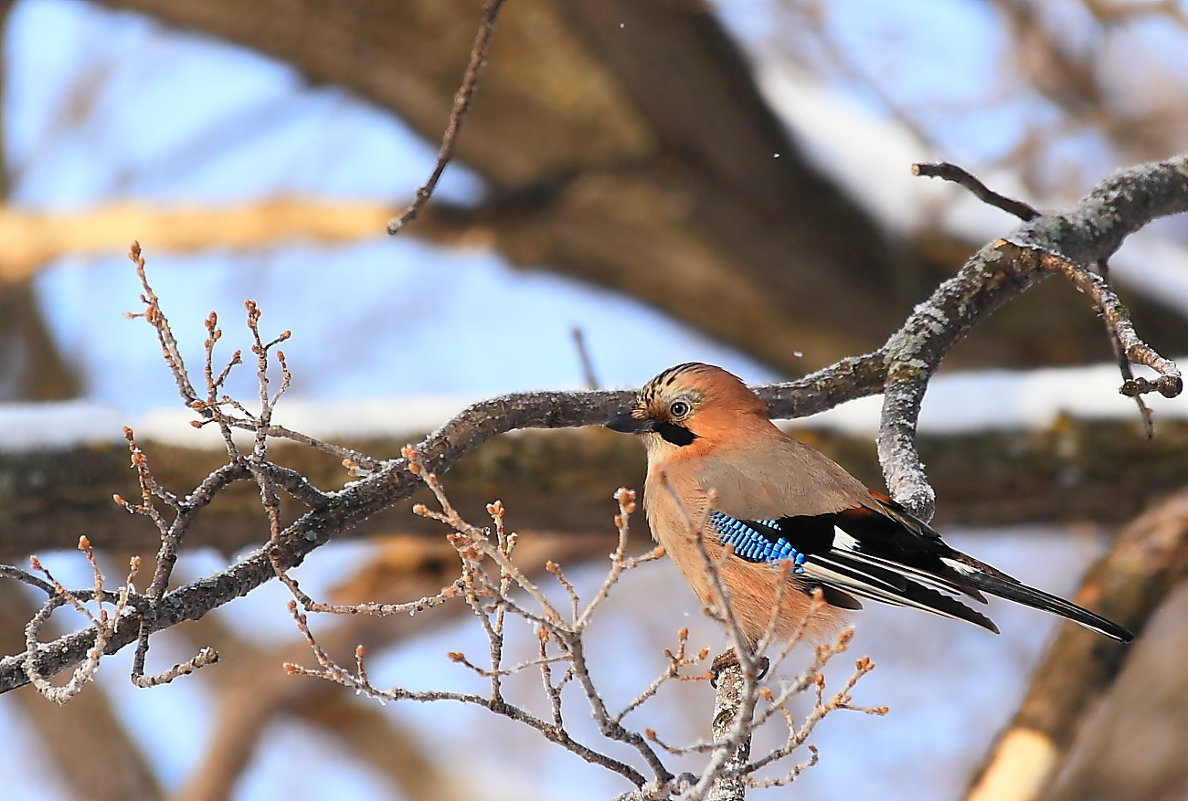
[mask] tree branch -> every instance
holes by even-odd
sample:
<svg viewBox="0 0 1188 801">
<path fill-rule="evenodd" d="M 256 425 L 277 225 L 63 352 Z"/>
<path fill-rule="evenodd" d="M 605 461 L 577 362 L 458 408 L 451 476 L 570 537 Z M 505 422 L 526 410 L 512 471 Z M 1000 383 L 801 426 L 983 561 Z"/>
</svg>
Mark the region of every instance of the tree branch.
<svg viewBox="0 0 1188 801">
<path fill-rule="evenodd" d="M 1050 428 L 917 434 L 917 445 L 939 498 L 938 525 L 1004 526 L 1030 522 L 1064 523 L 1086 519 L 1109 525 L 1133 520 L 1155 497 L 1177 490 L 1188 471 L 1188 421 L 1164 418 L 1156 441 L 1138 438 L 1131 420 L 1060 416 Z M 635 442 L 591 428 L 548 432 L 526 431 L 515 437 L 497 437 L 468 452 L 450 471 L 449 488 L 461 509 L 482 509 L 495 485 L 505 503 L 515 508 L 523 535 L 558 534 L 580 538 L 605 526 L 606 485 L 641 486 L 645 472 Z M 157 528 L 134 521 L 110 497 L 130 493 L 127 453 L 85 445 L 66 450 L 0 454 L 0 561 L 20 565 L 28 554 L 73 549 L 82 530 L 97 549 L 133 553 L 155 552 L 161 544 Z M 229 556 L 262 543 L 258 495 L 243 481 L 221 490 L 218 503 L 206 508 L 183 543 L 183 549 L 209 548 Z M 186 448 L 137 436 L 139 446 L 150 456 L 159 483 L 171 487 L 197 486 L 218 464 L 218 453 L 208 448 Z M 882 474 L 869 435 L 815 427 L 791 429 L 870 485 L 877 485 Z M 348 479 L 337 459 L 290 443 L 276 443 L 269 449 L 273 460 L 321 487 L 340 488 Z M 429 537 L 440 533 L 431 523 L 408 513 L 409 499 L 370 517 L 349 533 L 351 537 L 406 535 Z M 388 437 L 354 441 L 355 448 L 369 454 L 393 453 L 403 443 Z M 1155 471 L 1118 471 L 1118 464 L 1159 465 Z M 0 575 L 19 579 L 11 567 L 0 566 Z"/>
<path fill-rule="evenodd" d="M 1023 202 L 1002 195 L 990 189 L 979 179 L 959 166 L 946 162 L 932 164 L 920 163 L 911 165 L 913 175 L 928 177 L 938 177 L 958 184 L 966 188 L 976 197 L 989 205 L 996 207 L 1024 221 L 1030 221 L 1041 214 L 1035 208 Z"/>
<path fill-rule="evenodd" d="M 760 389 L 775 417 L 808 415 L 849 399 L 885 391 L 886 399 L 878 450 L 889 489 L 915 512 L 926 517 L 931 515 L 930 489 L 909 432 L 916 430 L 917 398 L 947 351 L 985 316 L 1052 273 L 1042 260 L 1051 253 L 1076 264 L 1093 263 L 1110 255 L 1128 235 L 1155 218 L 1188 210 L 1188 155 L 1144 165 L 1112 175 L 1069 211 L 1044 215 L 1019 227 L 1008 237 L 983 248 L 951 279 L 942 284 L 881 349 L 860 358 L 848 359 L 799 380 Z M 168 592 L 155 603 L 151 619 L 129 609 L 147 635 L 188 619 L 194 619 L 274 578 L 273 562 L 285 570 L 297 565 L 315 549 L 409 495 L 418 483 L 398 458 L 374 474 L 327 497 L 278 534 L 270 553 L 259 550 L 223 571 Z M 504 396 L 473 405 L 415 447 L 420 461 L 429 472 L 443 474 L 466 452 L 497 435 L 518 428 L 553 428 L 597 424 L 629 403 L 630 392 L 539 392 Z M 88 629 L 39 647 L 38 665 L 47 675 L 83 661 L 96 636 Z M 0 691 L 26 683 L 24 655 L 0 660 Z M 121 627 L 107 639 L 106 652 L 115 652 L 135 639 L 135 624 Z M 1173 367 L 1164 374 L 1171 382 Z"/>
<path fill-rule="evenodd" d="M 970 331 L 971 327 L 1010 300 L 1054 273 L 1078 275 L 1076 282 L 1087 283 L 1085 266 L 1110 257 L 1128 236 L 1156 218 L 1188 211 L 1188 155 L 1122 170 L 1101 182 L 1088 196 L 1067 211 L 1041 215 L 1019 226 L 1011 234 L 984 247 L 913 312 L 904 325 L 881 350 L 886 360 L 887 375 L 878 450 L 888 488 L 897 500 L 926 521 L 933 513 L 934 497 L 913 440 L 925 386 L 948 351 Z M 1174 396 L 1183 389 L 1177 368 L 1138 340 L 1126 350 L 1130 359 L 1141 358 L 1162 372 L 1161 386 Z M 1115 328 L 1125 316 L 1118 305 L 1112 307 L 1117 318 L 1110 321 Z"/>
</svg>

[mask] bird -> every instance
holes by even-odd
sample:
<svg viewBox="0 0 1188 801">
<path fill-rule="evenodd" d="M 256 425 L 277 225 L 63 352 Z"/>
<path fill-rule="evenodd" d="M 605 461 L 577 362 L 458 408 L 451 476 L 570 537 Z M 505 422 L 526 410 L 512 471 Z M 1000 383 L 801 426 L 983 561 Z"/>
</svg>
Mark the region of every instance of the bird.
<svg viewBox="0 0 1188 801">
<path fill-rule="evenodd" d="M 882 492 L 871 490 L 830 458 L 778 428 L 768 417 L 768 405 L 732 373 L 713 365 L 689 361 L 663 370 L 640 389 L 632 406 L 604 423 L 609 430 L 641 436 L 647 452 L 648 469 L 644 487 L 644 511 L 653 535 L 703 604 L 713 607 L 716 596 L 706 560 L 719 564 L 718 572 L 746 645 L 753 649 L 768 635 L 786 640 L 800 635 L 820 642 L 847 624 L 851 612 L 870 600 L 911 608 L 971 623 L 998 634 L 997 625 L 967 602 L 987 603 L 986 594 L 1058 615 L 1123 643 L 1134 638 L 1124 627 L 1066 600 L 1030 586 L 946 544 L 934 529 Z"/>
</svg>

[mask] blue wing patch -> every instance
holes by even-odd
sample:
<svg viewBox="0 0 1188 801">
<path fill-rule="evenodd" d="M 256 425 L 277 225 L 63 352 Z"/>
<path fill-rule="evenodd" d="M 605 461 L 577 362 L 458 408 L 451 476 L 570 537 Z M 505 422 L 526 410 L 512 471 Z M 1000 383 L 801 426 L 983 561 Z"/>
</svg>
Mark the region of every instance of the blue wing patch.
<svg viewBox="0 0 1188 801">
<path fill-rule="evenodd" d="M 717 533 L 719 541 L 725 546 L 733 546 L 734 554 L 742 559 L 753 562 L 772 562 L 787 559 L 793 563 L 795 573 L 804 574 L 805 554 L 795 549 L 786 538 L 780 535 L 780 525 L 778 520 L 743 521 L 713 510 L 707 520 Z"/>
</svg>

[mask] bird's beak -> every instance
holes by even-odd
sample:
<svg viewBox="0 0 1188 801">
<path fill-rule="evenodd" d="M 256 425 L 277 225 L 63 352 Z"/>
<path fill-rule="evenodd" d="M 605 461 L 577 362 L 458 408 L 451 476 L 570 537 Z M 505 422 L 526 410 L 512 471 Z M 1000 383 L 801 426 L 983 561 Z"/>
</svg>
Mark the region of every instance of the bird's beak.
<svg viewBox="0 0 1188 801">
<path fill-rule="evenodd" d="M 604 423 L 605 427 L 616 432 L 636 434 L 649 432 L 653 430 L 653 421 L 649 419 L 641 419 L 634 417 L 629 410 L 615 415 Z"/>
</svg>

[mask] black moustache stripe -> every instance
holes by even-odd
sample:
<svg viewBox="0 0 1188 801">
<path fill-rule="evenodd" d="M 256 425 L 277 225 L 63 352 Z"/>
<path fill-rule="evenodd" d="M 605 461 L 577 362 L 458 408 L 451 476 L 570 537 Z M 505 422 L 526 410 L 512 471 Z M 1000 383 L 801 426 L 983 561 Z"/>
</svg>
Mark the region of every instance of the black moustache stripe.
<svg viewBox="0 0 1188 801">
<path fill-rule="evenodd" d="M 654 424 L 654 430 L 665 440 L 677 446 L 685 446 L 690 444 L 696 439 L 696 435 L 687 428 L 670 422 L 658 422 Z"/>
</svg>

